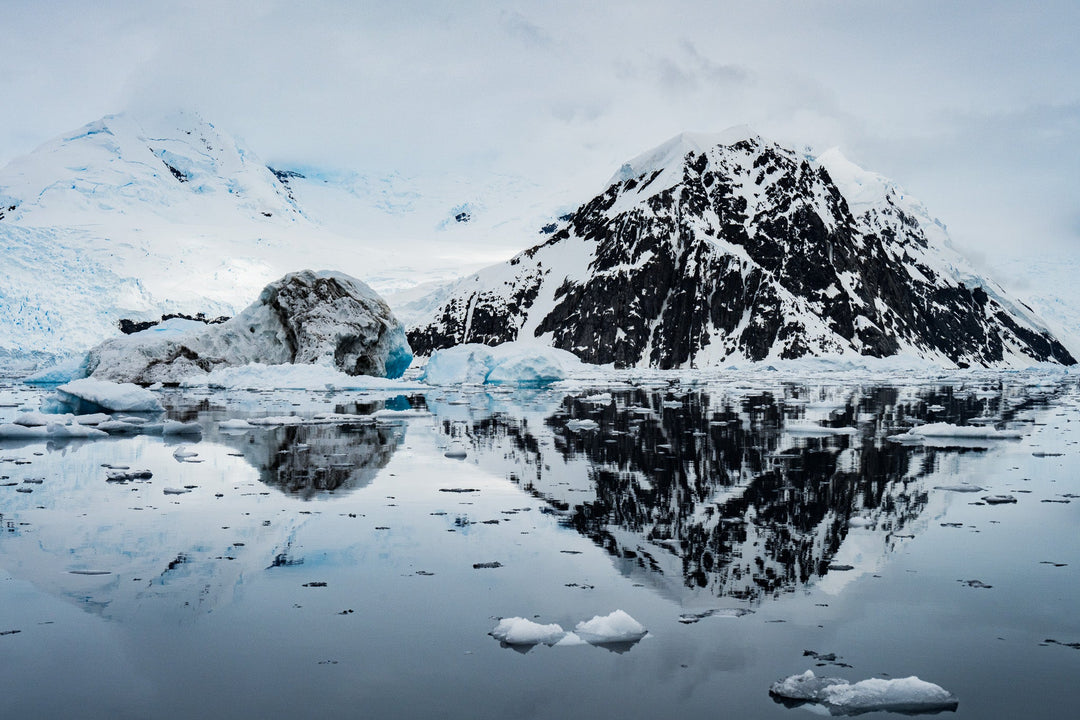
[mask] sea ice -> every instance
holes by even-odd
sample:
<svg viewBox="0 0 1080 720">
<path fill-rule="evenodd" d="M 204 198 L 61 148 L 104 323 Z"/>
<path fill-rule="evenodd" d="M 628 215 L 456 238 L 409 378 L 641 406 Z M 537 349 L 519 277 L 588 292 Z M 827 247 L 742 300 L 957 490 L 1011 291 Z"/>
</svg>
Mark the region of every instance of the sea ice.
<svg viewBox="0 0 1080 720">
<path fill-rule="evenodd" d="M 469 383 L 480 383 L 525 386 L 538 386 L 565 379 L 574 371 L 584 366 L 579 359 L 571 353 L 539 343 L 524 341 L 518 341 L 491 347 L 478 344 L 466 344 L 434 352 L 424 369 L 420 379 L 431 385 L 451 385 Z"/>
<path fill-rule="evenodd" d="M 581 622 L 576 625 L 574 632 L 581 638 L 591 644 L 610 644 L 628 642 L 634 642 L 641 639 L 647 632 L 646 628 L 639 623 L 628 614 L 620 609 L 606 616 L 595 616 L 590 620 Z"/>
<path fill-rule="evenodd" d="M 553 645 L 561 640 L 567 634 L 559 624 L 540 624 L 521 617 L 503 618 L 490 633 L 495 638 L 509 645 L 534 645 L 542 643 L 549 645 Z"/>
<path fill-rule="evenodd" d="M 567 429 L 574 432 L 593 430 L 597 429 L 599 425 L 596 421 L 589 419 L 574 419 L 568 421 L 566 424 Z"/>
<path fill-rule="evenodd" d="M 160 412 L 163 408 L 155 393 L 130 383 L 118 383 L 92 378 L 82 378 L 57 387 L 57 403 L 59 407 L 70 406 L 80 410 L 85 407 L 112 412 Z"/>
<path fill-rule="evenodd" d="M 202 426 L 197 422 L 182 422 L 170 420 L 166 420 L 163 425 L 162 432 L 165 435 L 179 435 L 200 434 L 203 430 Z"/>
<path fill-rule="evenodd" d="M 48 425 L 29 426 L 16 424 L 0 424 L 0 439 L 49 439 L 72 438 L 90 438 L 107 437 L 107 433 L 92 427 L 80 425 L 76 423 L 68 425 L 60 423 L 52 423 Z"/>
<path fill-rule="evenodd" d="M 858 714 L 874 711 L 887 711 L 909 713 L 955 710 L 959 699 L 936 684 L 923 681 L 914 676 L 889 680 L 873 678 L 853 683 L 841 678 L 816 677 L 811 669 L 800 675 L 794 675 L 774 683 L 770 689 L 770 694 L 783 699 L 822 704 L 831 714 Z"/>
<path fill-rule="evenodd" d="M 999 430 L 993 427 L 981 426 L 960 426 L 949 423 L 930 423 L 910 429 L 907 433 L 890 437 L 889 439 L 903 441 L 910 439 L 945 437 L 946 438 L 999 439 L 1017 439 L 1022 437 L 1022 432 L 1011 430 Z"/>
</svg>

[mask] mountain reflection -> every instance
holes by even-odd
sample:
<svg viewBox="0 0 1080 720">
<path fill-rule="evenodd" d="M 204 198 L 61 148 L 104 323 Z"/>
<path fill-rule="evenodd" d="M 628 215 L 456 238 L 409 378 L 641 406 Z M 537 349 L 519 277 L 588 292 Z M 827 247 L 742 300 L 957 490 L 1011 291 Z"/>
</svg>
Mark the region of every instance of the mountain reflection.
<svg viewBox="0 0 1080 720">
<path fill-rule="evenodd" d="M 249 463 L 258 470 L 261 482 L 307 500 L 321 492 L 349 491 L 368 486 L 386 465 L 404 437 L 405 425 L 358 424 L 284 426 L 232 434 L 221 432 L 217 440 L 241 452 Z"/>
<path fill-rule="evenodd" d="M 563 513 L 565 523 L 606 549 L 624 570 L 677 595 L 702 593 L 754 602 L 794 591 L 816 578 L 850 569 L 832 564 L 852 526 L 878 537 L 884 554 L 911 530 L 929 501 L 929 490 L 920 479 L 934 471 L 942 454 L 980 451 L 970 447 L 916 447 L 888 441 L 887 437 L 926 421 L 1007 423 L 1046 402 L 1041 393 L 997 387 L 945 387 L 810 388 L 784 385 L 767 391 L 729 389 L 719 394 L 681 389 L 632 390 L 565 398 L 540 431 L 524 420 L 498 414 L 473 423 L 467 431 L 476 446 L 517 462 L 510 477 Z M 444 432 L 463 433 L 444 425 Z"/>
</svg>

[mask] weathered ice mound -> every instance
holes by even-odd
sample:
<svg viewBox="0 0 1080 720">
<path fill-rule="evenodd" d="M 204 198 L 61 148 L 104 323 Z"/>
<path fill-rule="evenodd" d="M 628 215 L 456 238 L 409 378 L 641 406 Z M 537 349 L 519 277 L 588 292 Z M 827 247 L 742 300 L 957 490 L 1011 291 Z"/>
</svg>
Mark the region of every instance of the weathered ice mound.
<svg viewBox="0 0 1080 720">
<path fill-rule="evenodd" d="M 91 350 L 86 367 L 93 378 L 144 384 L 176 382 L 186 377 L 204 374 L 221 367 L 246 365 L 254 362 L 272 365 L 288 363 L 330 365 L 350 375 L 400 377 L 413 359 L 403 327 L 386 304 L 367 284 L 341 273 L 304 271 L 289 274 L 265 287 L 257 301 L 227 322 L 216 325 L 170 321 L 145 331 L 109 340 Z"/>
</svg>

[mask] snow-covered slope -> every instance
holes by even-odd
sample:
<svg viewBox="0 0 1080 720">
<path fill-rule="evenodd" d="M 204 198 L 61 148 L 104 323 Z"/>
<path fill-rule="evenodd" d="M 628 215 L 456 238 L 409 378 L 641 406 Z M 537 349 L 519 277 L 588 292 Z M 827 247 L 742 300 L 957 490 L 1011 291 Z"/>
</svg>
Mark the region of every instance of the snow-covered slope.
<svg viewBox="0 0 1080 720">
<path fill-rule="evenodd" d="M 513 254 L 522 239 L 553 220 L 557 202 L 525 181 L 497 176 L 480 185 L 456 178 L 409 178 L 398 174 L 372 175 L 304 167 L 271 169 L 252 149 L 195 113 L 178 113 L 165 117 L 108 116 L 54 140 L 0 170 L 0 350 L 12 354 L 80 351 L 116 333 L 116 321 L 123 317 L 152 318 L 166 312 L 232 314 L 246 305 L 268 282 L 305 266 L 331 267 L 364 280 L 381 293 L 427 281 L 446 281 Z"/>
<path fill-rule="evenodd" d="M 701 367 L 739 360 L 789 359 L 807 356 L 878 357 L 904 355 L 946 364 L 1010 366 L 1045 361 L 1073 364 L 1073 358 L 1029 308 L 1011 299 L 998 285 L 980 276 L 949 245 L 945 228 L 891 181 L 856 167 L 835 150 L 810 159 L 739 127 L 715 136 L 683 134 L 625 164 L 601 194 L 580 206 L 547 241 L 456 283 L 433 314 L 410 332 L 410 345 L 420 353 L 465 342 L 494 343 L 535 336 L 592 362 L 626 366 Z"/>
</svg>

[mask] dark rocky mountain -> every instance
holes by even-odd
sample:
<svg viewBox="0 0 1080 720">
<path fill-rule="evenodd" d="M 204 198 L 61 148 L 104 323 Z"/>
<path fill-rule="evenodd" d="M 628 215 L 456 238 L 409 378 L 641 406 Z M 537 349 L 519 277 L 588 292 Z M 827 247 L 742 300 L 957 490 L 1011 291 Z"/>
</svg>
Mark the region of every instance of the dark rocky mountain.
<svg viewBox="0 0 1080 720">
<path fill-rule="evenodd" d="M 508 261 L 458 281 L 432 315 L 409 332 L 410 345 L 419 355 L 466 342 L 493 344 L 536 336 L 591 363 L 668 368 L 702 367 L 742 359 L 757 361 L 815 356 L 863 357 L 911 356 L 959 366 L 1013 366 L 1045 361 L 1071 365 L 1077 362 L 1026 307 L 1010 299 L 998 285 L 977 275 L 950 246 L 943 226 L 927 214 L 922 205 L 883 177 L 861 170 L 832 150 L 818 158 L 807 157 L 739 128 L 718 136 L 681 135 L 624 165 L 601 194 L 582 205 L 545 240 Z"/>
</svg>

